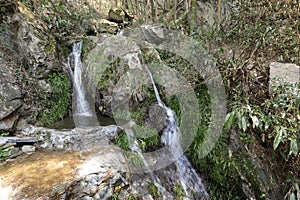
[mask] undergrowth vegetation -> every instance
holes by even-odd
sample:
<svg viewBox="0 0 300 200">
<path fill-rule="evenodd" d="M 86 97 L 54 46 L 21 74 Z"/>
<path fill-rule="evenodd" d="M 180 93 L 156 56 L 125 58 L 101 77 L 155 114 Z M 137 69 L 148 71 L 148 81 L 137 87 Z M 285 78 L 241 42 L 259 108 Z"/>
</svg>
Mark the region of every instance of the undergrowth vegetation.
<svg viewBox="0 0 300 200">
<path fill-rule="evenodd" d="M 70 83 L 68 78 L 65 74 L 61 73 L 53 73 L 48 76 L 48 81 L 51 87 L 51 91 L 47 97 L 48 101 L 46 102 L 48 102 L 43 111 L 40 117 L 40 121 L 41 121 L 43 125 L 48 125 L 58 120 L 62 120 L 66 115 L 69 107 L 70 101 Z"/>
<path fill-rule="evenodd" d="M 264 199 L 274 195 L 273 198 L 295 199 L 300 197 L 299 189 L 299 169 L 295 166 L 299 166 L 299 151 L 300 145 L 299 125 L 300 121 L 299 84 L 287 84 L 281 81 L 278 88 L 269 94 L 269 66 L 272 61 L 299 63 L 299 1 L 237 1 L 236 11 L 232 13 L 217 27 L 207 35 L 196 33 L 195 37 L 205 42 L 207 47 L 216 57 L 223 76 L 228 96 L 228 107 L 229 111 L 224 126 L 224 133 L 213 151 L 205 158 L 194 162 L 201 172 L 207 175 L 209 188 L 212 194 L 212 199 L 244 199 L 249 198 Z M 286 185 L 275 191 L 264 191 L 260 181 L 263 177 L 256 177 L 252 175 L 264 171 L 258 167 L 257 163 L 251 160 L 254 155 L 263 160 L 264 166 L 268 166 L 269 170 L 273 173 L 279 183 Z M 249 190 L 248 196 L 240 196 Z M 246 185 L 251 183 L 251 187 Z"/>
<path fill-rule="evenodd" d="M 210 26 L 200 27 L 194 26 L 191 33 L 191 18 L 187 17 L 180 18 L 181 22 L 171 20 L 167 27 L 179 29 L 201 43 L 215 58 L 222 74 L 228 97 L 228 114 L 225 120 L 224 129 L 220 139 L 210 154 L 204 158 L 199 157 L 199 151 L 210 120 L 210 101 L 209 94 L 201 76 L 188 62 L 168 52 L 158 50 L 160 57 L 168 66 L 177 70 L 190 82 L 198 99 L 201 112 L 197 136 L 187 152 L 188 156 L 197 170 L 204 175 L 207 181 L 211 199 L 266 199 L 278 198 L 293 199 L 300 197 L 299 186 L 300 172 L 298 168 L 300 161 L 299 157 L 300 141 L 299 122 L 300 118 L 299 109 L 299 84 L 291 85 L 280 82 L 280 86 L 269 94 L 269 66 L 271 62 L 287 62 L 300 64 L 299 49 L 300 45 L 299 26 L 299 1 L 277 1 L 273 0 L 261 1 L 247 1 L 231 1 L 232 10 L 220 23 Z M 180 121 L 182 112 L 178 99 L 174 96 L 168 98 L 162 95 L 167 105 L 175 111 Z M 139 122 L 143 123 L 147 110 L 135 105 L 137 108 L 134 115 Z M 164 87 L 159 87 L 160 92 L 164 95 Z M 152 103 L 148 102 L 142 106 L 148 106 Z"/>
</svg>

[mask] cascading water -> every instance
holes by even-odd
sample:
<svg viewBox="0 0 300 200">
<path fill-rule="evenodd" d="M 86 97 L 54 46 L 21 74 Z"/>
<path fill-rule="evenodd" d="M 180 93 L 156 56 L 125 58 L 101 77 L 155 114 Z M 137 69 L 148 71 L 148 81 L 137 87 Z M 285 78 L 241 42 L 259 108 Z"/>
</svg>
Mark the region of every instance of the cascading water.
<svg viewBox="0 0 300 200">
<path fill-rule="evenodd" d="M 142 152 L 141 148 L 140 148 L 138 143 L 135 138 L 134 134 L 131 128 L 129 129 L 125 129 L 125 130 L 129 144 L 129 147 L 133 152 L 134 150 L 141 159 L 148 172 L 151 177 L 154 184 L 158 189 L 159 192 L 163 194 L 165 194 L 169 192 L 160 184 L 158 179 L 152 171 L 151 171 L 147 161 L 146 160 L 142 153 Z M 135 123 L 133 121 L 130 121 L 128 125 L 132 128 Z M 163 199 L 163 200 L 167 200 L 164 195 L 163 197 L 162 195 Z"/>
<path fill-rule="evenodd" d="M 76 95 L 76 102 L 74 114 L 79 115 L 91 116 L 92 114 L 91 110 L 86 99 L 85 92 L 82 82 L 82 63 L 80 58 L 81 54 L 82 42 L 75 42 L 73 46 L 73 52 L 69 55 L 68 60 L 68 64 L 70 71 L 72 75 L 75 93 Z M 71 60 L 75 61 L 74 62 L 73 64 L 74 66 L 74 73 L 72 73 L 71 66 Z"/>
<path fill-rule="evenodd" d="M 163 131 L 161 139 L 161 143 L 170 148 L 171 152 L 175 158 L 179 158 L 175 162 L 177 168 L 178 174 L 179 179 L 184 190 L 186 194 L 186 199 L 196 199 L 192 197 L 194 192 L 200 191 L 204 191 L 204 186 L 201 179 L 184 154 L 180 143 L 181 137 L 180 129 L 177 124 L 176 116 L 175 112 L 165 105 L 161 99 L 156 86 L 151 72 L 146 65 L 146 70 L 148 73 L 153 86 L 158 105 L 162 107 L 165 110 L 167 118 L 166 121 L 166 126 Z M 205 192 L 204 196 L 208 197 L 208 194 Z"/>
<path fill-rule="evenodd" d="M 145 172 L 152 177 L 152 181 L 157 187 L 160 193 L 162 193 L 164 199 L 170 199 L 168 193 L 172 192 L 173 183 L 178 180 L 181 184 L 185 192 L 186 199 L 190 200 L 207 199 L 208 195 L 203 184 L 201 179 L 185 156 L 181 144 L 181 134 L 176 121 L 176 114 L 169 108 L 165 104 L 161 99 L 151 72 L 145 61 L 135 62 L 140 59 L 138 56 L 134 57 L 133 55 L 139 55 L 143 54 L 139 51 L 139 47 L 133 43 L 126 40 L 122 33 L 121 33 L 114 37 L 106 39 L 102 44 L 106 47 L 105 52 L 106 56 L 117 57 L 121 57 L 120 60 L 129 66 L 132 64 L 138 69 L 146 69 L 147 72 L 151 80 L 155 93 L 158 105 L 165 110 L 167 119 L 161 140 L 161 143 L 168 147 L 165 155 L 176 158 L 174 163 L 165 168 L 154 171 L 153 172 L 151 166 L 152 162 L 156 164 L 156 160 L 148 160 L 146 156 L 144 156 L 139 146 L 133 130 L 132 124 L 125 124 L 123 129 L 126 133 L 130 149 L 135 152 L 141 159 L 138 161 L 142 161 L 144 165 L 140 166 L 141 162 L 139 162 L 137 167 L 133 161 L 132 167 L 133 169 L 138 168 L 143 170 L 146 168 Z M 114 90 L 116 94 L 116 105 L 123 105 L 118 102 L 123 100 L 132 93 L 120 92 L 127 89 L 121 84 L 119 89 L 117 86 Z M 124 55 L 128 54 L 128 50 L 130 50 L 130 56 L 124 57 Z M 122 93 L 124 95 L 117 96 Z M 137 51 L 137 53 L 131 53 Z M 128 83 L 132 83 L 129 80 Z"/>
<path fill-rule="evenodd" d="M 162 101 L 158 92 L 158 90 L 155 84 L 154 78 L 153 77 L 151 71 L 150 71 L 148 66 L 146 66 L 146 70 L 150 78 L 151 82 L 152 83 L 155 94 L 157 101 L 158 105 L 164 108 L 166 107 L 163 101 Z"/>
<path fill-rule="evenodd" d="M 86 99 L 86 96 L 83 83 L 82 76 L 83 69 L 82 68 L 81 56 L 82 42 L 78 42 L 73 44 L 73 50 L 68 57 L 68 64 L 71 75 L 73 79 L 75 97 L 76 99 L 75 107 L 73 111 L 75 115 L 78 115 L 91 116 L 92 114 L 91 110 Z M 73 60 L 74 72 L 73 74 L 71 67 L 71 63 Z"/>
<path fill-rule="evenodd" d="M 69 54 L 68 59 L 68 65 L 70 73 L 71 78 L 73 83 L 73 93 L 72 97 L 73 111 L 73 117 L 72 115 L 75 125 L 75 127 L 87 127 L 98 126 L 99 124 L 97 117 L 93 112 L 91 108 L 92 108 L 92 104 L 89 104 L 88 98 L 88 95 L 85 90 L 86 87 L 84 77 L 84 68 L 83 70 L 84 65 L 82 63 L 81 59 L 82 41 L 74 43 L 73 47 L 73 51 Z M 74 69 L 74 74 L 72 70 L 72 69 Z"/>
</svg>

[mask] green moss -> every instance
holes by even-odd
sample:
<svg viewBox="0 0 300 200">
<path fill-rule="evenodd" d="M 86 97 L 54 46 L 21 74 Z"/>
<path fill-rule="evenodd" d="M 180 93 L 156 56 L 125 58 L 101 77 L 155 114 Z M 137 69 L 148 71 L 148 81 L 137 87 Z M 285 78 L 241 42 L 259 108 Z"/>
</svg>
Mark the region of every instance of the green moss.
<svg viewBox="0 0 300 200">
<path fill-rule="evenodd" d="M 84 59 L 86 55 L 86 54 L 97 45 L 91 40 L 85 37 L 85 38 L 82 39 L 82 55 Z"/>
<path fill-rule="evenodd" d="M 180 103 L 178 99 L 175 95 L 172 95 L 168 100 L 168 105 L 175 113 L 178 120 L 179 122 L 181 119 L 181 114 Z"/>
<path fill-rule="evenodd" d="M 4 161 L 6 158 L 6 157 L 10 155 L 10 151 L 14 148 L 13 147 L 9 147 L 9 148 L 1 150 L 0 151 L 0 162 Z"/>
<path fill-rule="evenodd" d="M 127 196 L 126 199 L 127 200 L 137 200 L 136 196 L 133 194 L 131 194 Z"/>
<path fill-rule="evenodd" d="M 56 49 L 55 44 L 55 40 L 51 38 L 49 42 L 46 46 L 45 48 L 46 52 L 51 53 L 55 53 Z"/>
<path fill-rule="evenodd" d="M 184 200 L 186 196 L 186 194 L 183 187 L 179 181 L 178 181 L 176 182 L 175 183 L 173 189 L 173 191 L 178 199 L 179 200 Z"/>
<path fill-rule="evenodd" d="M 48 125 L 54 122 L 55 121 L 63 119 L 63 118 L 67 113 L 70 103 L 70 92 L 69 94 L 70 83 L 68 78 L 65 74 L 59 73 L 53 73 L 48 76 L 48 81 L 51 87 L 51 93 L 47 96 L 48 99 L 46 107 L 45 107 L 40 116 L 40 121 L 41 121 L 43 125 Z"/>
<path fill-rule="evenodd" d="M 115 141 L 115 144 L 119 147 L 124 150 L 128 150 L 129 148 L 129 143 L 128 138 L 125 132 L 121 132 L 117 137 Z"/>
<path fill-rule="evenodd" d="M 158 199 L 159 197 L 159 192 L 157 186 L 153 183 L 151 183 L 148 188 L 149 193 L 151 194 L 154 199 Z"/>
<path fill-rule="evenodd" d="M 160 138 L 157 132 L 157 130 L 149 126 L 140 126 L 136 125 L 133 127 L 135 134 L 135 135 L 138 139 L 139 145 L 143 152 L 150 152 L 155 150 L 160 144 Z"/>
</svg>

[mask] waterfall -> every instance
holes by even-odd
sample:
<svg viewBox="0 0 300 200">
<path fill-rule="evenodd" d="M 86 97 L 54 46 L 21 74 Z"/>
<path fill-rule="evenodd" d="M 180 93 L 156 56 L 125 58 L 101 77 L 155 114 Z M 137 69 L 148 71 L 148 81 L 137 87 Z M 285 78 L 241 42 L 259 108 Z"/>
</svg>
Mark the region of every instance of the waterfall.
<svg viewBox="0 0 300 200">
<path fill-rule="evenodd" d="M 92 107 L 88 100 L 88 94 L 85 89 L 86 87 L 86 81 L 84 75 L 85 71 L 84 70 L 84 66 L 82 63 L 81 59 L 82 41 L 73 44 L 73 48 L 72 52 L 68 55 L 68 66 L 73 85 L 72 104 L 73 116 L 72 116 L 76 127 L 86 127 L 99 126 L 99 123 L 97 117 L 93 112 Z M 71 70 L 74 69 L 74 73 L 73 70 Z"/>
<path fill-rule="evenodd" d="M 166 125 L 163 131 L 161 139 L 161 143 L 168 147 L 175 158 L 177 158 L 175 164 L 177 168 L 179 180 L 186 194 L 186 199 L 192 199 L 193 193 L 199 191 L 204 191 L 204 186 L 200 177 L 192 166 L 188 159 L 184 154 L 183 150 L 180 143 L 181 139 L 181 135 L 180 130 L 177 123 L 177 118 L 175 112 L 165 105 L 161 99 L 156 86 L 150 69 L 146 65 L 146 70 L 148 73 L 153 86 L 158 105 L 162 107 L 165 110 L 167 119 L 166 120 Z M 208 195 L 205 191 L 205 195 L 208 197 Z"/>
<path fill-rule="evenodd" d="M 159 106 L 163 107 L 164 108 L 166 107 L 163 101 L 162 101 L 158 92 L 158 90 L 154 81 L 154 79 L 150 70 L 148 66 L 146 64 L 146 70 L 149 75 L 151 82 L 152 83 L 156 98 Z"/>
<path fill-rule="evenodd" d="M 153 183 L 157 188 L 160 193 L 164 194 L 168 193 L 168 192 L 165 187 L 161 184 L 155 174 L 151 171 L 147 161 L 146 160 L 142 153 L 142 151 L 136 139 L 135 138 L 134 132 L 132 130 L 132 127 L 136 124 L 132 121 L 131 120 L 128 124 L 131 128 L 129 129 L 125 129 L 125 130 L 129 144 L 129 146 L 130 150 L 136 152 L 137 154 L 141 159 L 148 172 L 152 179 Z M 163 195 L 163 200 L 168 200 L 164 197 Z"/>
<path fill-rule="evenodd" d="M 82 75 L 83 71 L 83 66 L 81 60 L 81 56 L 82 42 L 75 42 L 73 46 L 73 50 L 68 57 L 68 65 L 70 72 L 72 79 L 73 77 L 74 93 L 75 97 L 74 97 L 76 102 L 73 111 L 75 115 L 78 115 L 91 116 L 92 114 L 91 110 L 87 101 L 83 83 Z M 72 64 L 74 67 L 74 74 L 72 71 L 72 67 L 71 69 Z"/>
</svg>

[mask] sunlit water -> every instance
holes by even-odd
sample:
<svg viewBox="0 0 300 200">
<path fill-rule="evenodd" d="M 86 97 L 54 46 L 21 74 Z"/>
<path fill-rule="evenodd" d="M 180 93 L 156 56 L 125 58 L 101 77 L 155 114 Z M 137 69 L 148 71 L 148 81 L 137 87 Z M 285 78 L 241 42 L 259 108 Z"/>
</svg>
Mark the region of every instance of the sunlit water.
<svg viewBox="0 0 300 200">
<path fill-rule="evenodd" d="M 156 86 L 151 72 L 147 66 L 146 68 L 153 86 L 158 105 L 162 107 L 165 110 L 167 119 L 166 120 L 166 126 L 163 131 L 161 139 L 161 143 L 169 147 L 173 156 L 178 159 L 175 162 L 177 168 L 179 180 L 186 194 L 186 199 L 191 199 L 193 195 L 192 193 L 196 192 L 203 192 L 204 186 L 200 177 L 190 163 L 186 156 L 185 156 L 180 143 L 181 139 L 181 135 L 180 130 L 178 126 L 175 112 L 165 105 L 161 99 Z M 206 197 L 209 194 L 205 193 Z"/>
<path fill-rule="evenodd" d="M 74 90 L 75 90 L 73 96 L 74 94 L 76 98 L 76 102 L 75 109 L 73 112 L 74 114 L 90 116 L 92 115 L 92 112 L 87 100 L 86 97 L 83 81 L 82 75 L 83 73 L 83 67 L 81 59 L 81 56 L 82 42 L 78 42 L 73 44 L 73 52 L 69 55 L 68 60 L 69 69 L 71 69 L 71 65 L 72 61 L 73 61 L 74 70 L 73 74 L 71 70 L 71 73 L 73 78 Z"/>
</svg>

